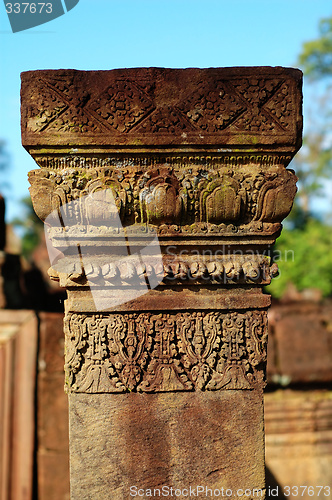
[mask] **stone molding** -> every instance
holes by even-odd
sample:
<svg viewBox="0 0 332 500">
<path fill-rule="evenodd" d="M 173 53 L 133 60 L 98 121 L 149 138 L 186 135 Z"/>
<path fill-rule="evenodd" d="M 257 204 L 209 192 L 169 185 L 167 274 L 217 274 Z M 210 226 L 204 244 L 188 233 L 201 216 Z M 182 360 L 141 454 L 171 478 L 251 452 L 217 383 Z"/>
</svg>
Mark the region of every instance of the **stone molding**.
<svg viewBox="0 0 332 500">
<path fill-rule="evenodd" d="M 105 288 L 110 287 L 117 288 L 123 286 L 134 284 L 138 286 L 145 283 L 146 278 L 154 277 L 161 281 L 160 286 L 191 285 L 206 284 L 213 285 L 256 284 L 265 285 L 270 284 L 272 278 L 278 276 L 278 267 L 276 263 L 271 265 L 270 257 L 262 255 L 257 255 L 206 257 L 202 255 L 195 255 L 181 258 L 164 255 L 161 263 L 159 258 L 151 256 L 149 264 L 141 263 L 134 258 L 128 257 L 125 263 L 112 259 L 109 263 L 107 255 L 92 255 L 81 260 L 77 258 L 75 262 L 72 256 L 61 260 L 61 266 L 55 266 L 49 269 L 49 275 L 52 280 L 59 281 L 62 287 L 74 287 L 87 286 L 91 289 L 102 284 Z"/>
</svg>

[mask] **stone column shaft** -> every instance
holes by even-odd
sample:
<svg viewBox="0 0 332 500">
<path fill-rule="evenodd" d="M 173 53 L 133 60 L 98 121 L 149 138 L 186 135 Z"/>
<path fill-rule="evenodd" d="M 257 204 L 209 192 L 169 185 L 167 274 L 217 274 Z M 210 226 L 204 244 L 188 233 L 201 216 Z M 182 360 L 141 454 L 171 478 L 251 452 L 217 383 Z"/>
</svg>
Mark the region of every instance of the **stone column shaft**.
<svg viewBox="0 0 332 500">
<path fill-rule="evenodd" d="M 286 168 L 301 144 L 301 72 L 287 68 L 222 68 L 177 70 L 153 68 L 101 71 L 48 70 L 22 73 L 22 143 L 40 167 L 29 174 L 31 196 L 37 215 L 46 222 L 48 240 L 59 256 L 53 260 L 49 275 L 67 289 L 65 325 L 66 348 L 65 371 L 70 410 L 71 500 L 148 498 L 161 492 L 184 499 L 190 486 L 196 494 L 222 496 L 256 498 L 258 489 L 264 497 L 264 457 L 263 390 L 265 383 L 267 328 L 266 314 L 271 298 L 261 290 L 278 272 L 267 254 L 281 230 L 281 222 L 290 211 L 296 191 L 296 175 Z"/>
</svg>

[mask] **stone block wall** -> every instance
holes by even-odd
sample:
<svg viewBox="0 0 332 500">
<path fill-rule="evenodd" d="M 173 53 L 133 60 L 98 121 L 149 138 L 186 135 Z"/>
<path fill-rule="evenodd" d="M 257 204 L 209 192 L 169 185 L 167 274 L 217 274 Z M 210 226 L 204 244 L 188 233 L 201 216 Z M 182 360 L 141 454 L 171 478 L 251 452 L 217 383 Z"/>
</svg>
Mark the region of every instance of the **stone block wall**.
<svg viewBox="0 0 332 500">
<path fill-rule="evenodd" d="M 35 411 L 36 363 L 38 336 L 37 319 L 33 311 L 16 311 L 0 310 L 0 317 L 0 492 L 1 500 L 31 500 L 33 496 L 33 488 L 35 453 Z"/>
<path fill-rule="evenodd" d="M 58 313 L 50 313 L 42 312 L 40 316 L 40 335 L 38 361 L 37 405 L 36 412 L 38 432 L 37 466 L 38 488 L 38 500 L 69 500 L 69 461 L 68 438 L 68 402 L 64 390 L 64 373 L 63 369 L 64 347 L 63 324 L 63 315 Z"/>
</svg>

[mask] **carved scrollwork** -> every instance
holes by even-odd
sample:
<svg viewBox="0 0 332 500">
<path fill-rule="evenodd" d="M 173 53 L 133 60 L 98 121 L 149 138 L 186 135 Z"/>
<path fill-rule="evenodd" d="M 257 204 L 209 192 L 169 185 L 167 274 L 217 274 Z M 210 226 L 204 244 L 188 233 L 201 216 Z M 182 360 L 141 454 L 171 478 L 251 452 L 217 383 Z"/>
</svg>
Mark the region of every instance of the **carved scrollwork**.
<svg viewBox="0 0 332 500">
<path fill-rule="evenodd" d="M 227 313 L 195 311 L 179 313 L 141 313 L 97 315 L 85 315 L 73 314 L 66 318 L 66 372 L 67 390 L 73 392 L 121 392 L 125 391 L 156 392 L 203 390 L 225 390 L 250 389 L 264 385 L 264 364 L 266 360 L 267 323 L 265 311 L 231 312 Z"/>
</svg>

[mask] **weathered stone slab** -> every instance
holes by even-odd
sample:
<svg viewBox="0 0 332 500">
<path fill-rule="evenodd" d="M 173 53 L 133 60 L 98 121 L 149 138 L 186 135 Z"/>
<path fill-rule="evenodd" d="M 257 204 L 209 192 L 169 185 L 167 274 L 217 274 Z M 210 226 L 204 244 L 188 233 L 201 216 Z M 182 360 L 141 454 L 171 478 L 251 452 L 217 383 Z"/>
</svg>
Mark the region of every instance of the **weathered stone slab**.
<svg viewBox="0 0 332 500">
<path fill-rule="evenodd" d="M 273 340 L 277 348 L 274 354 L 275 367 L 270 376 L 271 382 L 287 385 L 301 383 L 320 383 L 325 382 L 330 383 L 332 379 L 332 357 L 331 326 L 332 316 L 330 303 L 322 304 L 303 301 L 277 305 L 271 312 L 269 320 L 269 335 Z"/>
<path fill-rule="evenodd" d="M 159 146 L 166 149 L 207 150 L 211 147 L 233 147 L 251 151 L 260 149 L 266 152 L 277 147 L 291 153 L 300 146 L 302 122 L 300 105 L 301 99 L 301 71 L 292 69 L 263 67 L 241 68 L 177 69 L 149 68 L 122 69 L 109 71 L 44 70 L 22 73 L 22 133 L 24 147 L 47 145 L 48 150 L 56 149 L 60 146 L 79 146 L 132 148 L 137 149 L 150 147 L 155 153 Z"/>
<path fill-rule="evenodd" d="M 214 490 L 228 490 L 228 497 L 236 498 L 238 489 L 262 489 L 264 484 L 263 404 L 261 394 L 242 391 L 227 391 L 222 393 L 217 391 L 208 393 L 188 392 L 149 394 L 129 394 L 109 398 L 107 394 L 74 394 L 70 399 L 72 417 L 70 426 L 72 483 L 71 488 L 71 500 L 77 500 L 81 498 L 92 499 L 101 494 L 106 498 L 130 498 L 139 490 L 170 489 L 183 491 L 191 487 L 195 490 L 199 485 Z M 178 498 L 185 499 L 185 491 Z M 143 498 L 148 498 L 150 492 L 146 492 Z M 105 491 L 113 492 L 106 497 Z M 86 433 L 90 439 L 85 439 Z"/>
<path fill-rule="evenodd" d="M 308 390 L 289 390 L 277 391 L 265 395 L 266 454 L 267 465 L 273 473 L 278 484 L 280 494 L 296 493 L 297 486 L 303 499 L 318 498 L 322 495 L 331 498 L 332 468 L 332 391 L 324 389 Z"/>
</svg>

